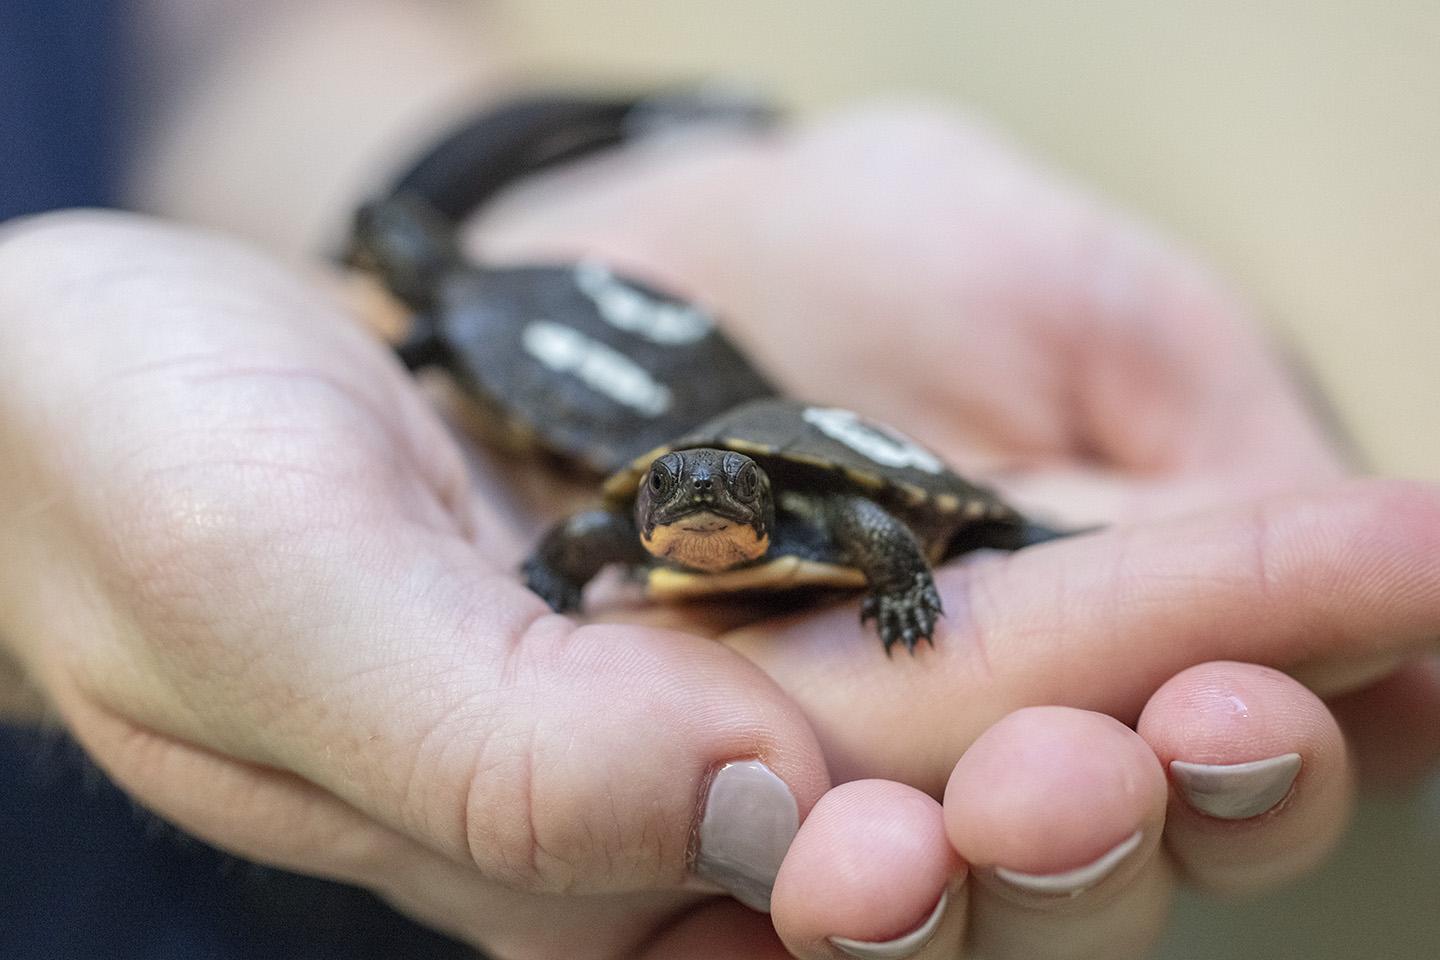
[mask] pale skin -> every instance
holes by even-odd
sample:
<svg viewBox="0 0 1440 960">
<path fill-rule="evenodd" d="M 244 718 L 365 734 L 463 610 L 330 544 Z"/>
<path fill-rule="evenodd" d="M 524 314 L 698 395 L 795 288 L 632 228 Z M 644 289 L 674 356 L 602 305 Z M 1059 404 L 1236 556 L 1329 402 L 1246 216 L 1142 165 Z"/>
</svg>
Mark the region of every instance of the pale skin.
<svg viewBox="0 0 1440 960">
<path fill-rule="evenodd" d="M 1440 677 L 1419 655 L 1440 635 L 1440 491 L 1425 484 L 1352 480 L 1238 303 L 1186 259 L 950 116 L 892 108 L 840 119 L 762 145 L 708 142 L 637 154 L 565 173 L 544 198 L 519 193 L 472 238 L 492 256 L 584 249 L 651 272 L 714 303 L 747 348 L 797 395 L 855 406 L 905 428 L 961 467 L 989 471 L 1016 496 L 1114 529 L 1006 557 L 977 557 L 938 571 L 946 611 L 933 650 L 888 662 L 850 603 L 775 618 L 735 605 L 663 611 L 615 605 L 589 625 L 550 614 L 513 574 L 541 522 L 480 452 L 470 464 L 415 386 L 329 289 L 239 243 L 133 218 L 72 214 L 12 228 L 0 249 L 0 632 L 83 745 L 148 807 L 206 838 L 258 860 L 366 884 L 412 914 L 506 957 L 840 957 L 826 937 L 881 941 L 915 927 L 949 888 L 949 906 L 923 956 L 1138 957 L 1161 924 L 1175 880 L 1240 893 L 1307 871 L 1342 830 L 1355 768 L 1423 771 L 1440 753 Z M 686 856 L 701 777 L 718 762 L 759 754 L 791 788 L 806 819 L 776 881 L 772 918 L 750 912 L 689 878 Z M 1194 812 L 1165 778 L 1169 760 L 1225 764 L 1292 752 L 1305 761 L 1294 791 L 1276 812 L 1225 822 Z M 992 869 L 1048 874 L 1084 865 L 1139 830 L 1142 844 L 1092 890 L 1062 901 L 1017 895 Z M 1329 703 L 1275 668 L 1312 679 Z"/>
</svg>

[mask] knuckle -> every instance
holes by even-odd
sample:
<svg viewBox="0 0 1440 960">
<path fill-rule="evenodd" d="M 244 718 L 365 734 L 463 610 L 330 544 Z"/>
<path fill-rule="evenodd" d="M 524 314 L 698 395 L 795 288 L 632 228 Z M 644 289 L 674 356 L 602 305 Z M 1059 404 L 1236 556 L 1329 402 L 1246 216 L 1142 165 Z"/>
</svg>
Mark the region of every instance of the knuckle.
<svg viewBox="0 0 1440 960">
<path fill-rule="evenodd" d="M 476 752 L 476 758 L 463 800 L 462 824 L 463 840 L 470 860 L 483 875 L 512 888 L 528 891 L 550 890 L 563 885 L 559 879 L 544 873 L 534 821 L 533 779 L 534 773 L 533 742 L 522 733 L 492 728 L 484 737 L 484 743 Z"/>
<path fill-rule="evenodd" d="M 608 891 L 653 884 L 657 877 L 677 878 L 683 870 L 689 810 L 677 818 L 663 796 L 635 798 L 636 766 L 648 767 L 652 760 L 617 746 L 618 733 L 659 719 L 628 715 L 633 707 L 606 699 L 608 707 L 587 701 L 569 680 L 596 668 L 586 651 L 588 627 L 576 627 L 566 619 L 545 614 L 530 628 L 513 655 L 510 674 L 535 680 L 522 680 L 501 695 L 505 703 L 476 759 L 465 799 L 465 839 L 470 857 L 483 874 L 527 892 L 561 895 Z"/>
<path fill-rule="evenodd" d="M 510 887 L 536 894 L 569 895 L 586 891 L 609 873 L 602 828 L 582 798 L 552 786 L 554 764 L 540 751 L 538 734 L 516 732 L 492 738 L 488 754 L 477 764 L 466 800 L 465 833 L 470 859 L 483 874 Z"/>
<path fill-rule="evenodd" d="M 576 818 L 574 797 L 563 790 L 551 790 L 547 778 L 553 767 L 544 756 L 550 732 L 543 718 L 544 694 L 530 679 L 545 672 L 545 664 L 571 627 L 559 617 L 541 616 L 508 649 L 501 671 L 495 709 L 481 721 L 482 739 L 470 747 L 474 756 L 462 802 L 461 823 L 464 843 L 470 860 L 482 874 L 507 886 L 527 892 L 566 893 L 573 886 L 580 857 L 545 824 L 558 817 Z M 474 734 L 467 722 L 434 738 L 443 745 Z"/>
</svg>

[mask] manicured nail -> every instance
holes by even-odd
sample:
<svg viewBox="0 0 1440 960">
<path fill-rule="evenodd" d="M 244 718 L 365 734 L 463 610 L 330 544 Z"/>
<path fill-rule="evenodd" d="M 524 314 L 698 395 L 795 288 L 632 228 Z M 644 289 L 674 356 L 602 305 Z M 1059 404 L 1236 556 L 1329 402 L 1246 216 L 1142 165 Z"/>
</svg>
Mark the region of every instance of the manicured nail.
<svg viewBox="0 0 1440 960">
<path fill-rule="evenodd" d="M 900 937 L 883 942 L 863 941 L 840 937 L 829 937 L 829 942 L 845 954 L 865 960 L 901 960 L 919 952 L 933 937 L 938 929 L 948 901 L 948 891 L 945 891 L 928 917 L 914 930 Z"/>
<path fill-rule="evenodd" d="M 1175 782 L 1190 804 L 1201 812 L 1220 819 L 1240 820 L 1257 816 L 1275 807 L 1289 792 L 1302 766 L 1301 756 L 1296 752 L 1266 759 L 1236 764 L 1202 764 L 1176 760 L 1171 762 L 1170 769 Z"/>
<path fill-rule="evenodd" d="M 798 806 L 787 785 L 763 763 L 753 760 L 725 764 L 713 778 L 699 830 L 695 874 L 725 888 L 738 900 L 756 911 L 769 912 L 772 886 L 784 856 L 799 829 Z"/>
<path fill-rule="evenodd" d="M 1095 886 L 1109 875 L 1131 854 L 1139 847 L 1143 837 L 1143 831 L 1138 830 L 1123 841 L 1090 863 L 1065 872 L 1053 874 L 1029 874 L 998 866 L 994 868 L 995 875 L 1002 880 L 1024 891 L 1051 897 L 1071 897 L 1076 896 Z"/>
</svg>

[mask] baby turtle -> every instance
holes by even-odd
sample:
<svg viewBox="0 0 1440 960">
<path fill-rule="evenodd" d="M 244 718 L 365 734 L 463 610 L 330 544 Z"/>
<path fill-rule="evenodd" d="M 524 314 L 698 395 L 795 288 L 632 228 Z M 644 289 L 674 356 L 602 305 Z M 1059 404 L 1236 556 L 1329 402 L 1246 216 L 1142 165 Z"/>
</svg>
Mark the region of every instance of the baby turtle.
<svg viewBox="0 0 1440 960">
<path fill-rule="evenodd" d="M 401 192 L 363 207 L 357 215 L 346 261 L 379 277 L 389 291 L 414 311 L 411 333 L 397 351 L 411 369 L 436 365 L 448 371 L 497 426 L 494 438 L 513 446 L 535 446 L 603 475 L 612 472 L 639 454 L 744 401 L 776 392 L 718 330 L 709 314 L 690 302 L 625 277 L 596 261 L 554 265 L 490 267 L 469 263 L 462 255 L 451 222 L 418 196 Z"/>
<path fill-rule="evenodd" d="M 647 453 L 605 481 L 602 507 L 577 514 L 553 527 L 523 568 L 529 587 L 559 612 L 579 608 L 582 588 L 609 562 L 627 564 L 643 579 L 652 598 L 686 598 L 715 593 L 825 586 L 867 589 L 860 619 L 874 619 L 887 653 L 899 641 L 911 652 L 920 641 L 929 641 L 942 610 L 930 566 L 973 548 L 1016 549 L 1062 535 L 1028 520 L 989 491 L 957 476 L 934 454 L 898 432 L 842 409 L 811 406 L 780 399 L 761 399 L 726 412 L 682 439 Z"/>
</svg>

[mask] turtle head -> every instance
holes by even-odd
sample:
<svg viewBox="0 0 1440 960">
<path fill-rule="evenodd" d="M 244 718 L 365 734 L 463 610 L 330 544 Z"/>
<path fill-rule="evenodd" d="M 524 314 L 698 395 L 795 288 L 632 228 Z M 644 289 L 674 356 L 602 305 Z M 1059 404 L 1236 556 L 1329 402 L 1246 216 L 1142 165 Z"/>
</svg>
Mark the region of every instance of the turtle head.
<svg viewBox="0 0 1440 960">
<path fill-rule="evenodd" d="M 636 522 L 644 548 L 653 555 L 688 568 L 709 572 L 725 570 L 765 555 L 774 521 L 774 508 L 769 478 L 753 459 L 737 452 L 710 448 L 697 448 L 667 453 L 655 460 L 641 479 L 636 501 Z"/>
<path fill-rule="evenodd" d="M 345 264 L 377 274 L 398 297 L 414 309 L 427 309 L 440 274 L 460 262 L 460 255 L 451 226 L 441 213 L 419 197 L 400 194 L 363 205 L 356 214 L 349 245 L 342 258 Z"/>
</svg>

